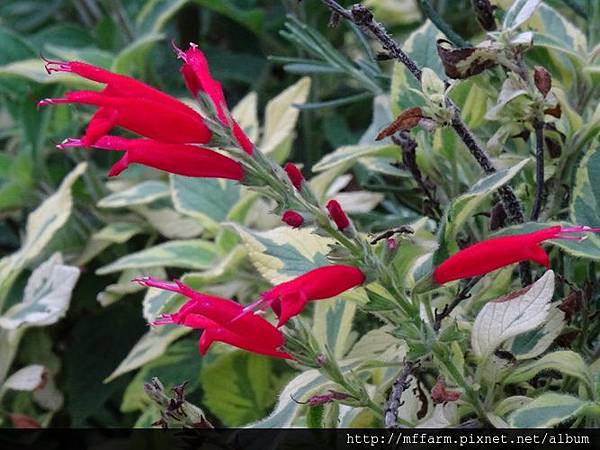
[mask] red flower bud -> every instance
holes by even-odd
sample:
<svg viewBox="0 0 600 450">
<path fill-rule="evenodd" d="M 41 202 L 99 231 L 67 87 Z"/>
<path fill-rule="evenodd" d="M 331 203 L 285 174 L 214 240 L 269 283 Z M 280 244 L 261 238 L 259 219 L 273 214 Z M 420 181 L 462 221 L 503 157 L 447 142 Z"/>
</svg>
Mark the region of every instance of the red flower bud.
<svg viewBox="0 0 600 450">
<path fill-rule="evenodd" d="M 350 224 L 349 220 L 338 201 L 333 199 L 328 202 L 326 206 L 329 212 L 330 217 L 334 221 L 338 228 L 338 229 L 342 231 L 346 229 Z"/>
<path fill-rule="evenodd" d="M 296 212 L 291 210 L 288 210 L 283 213 L 282 217 L 282 221 L 294 228 L 297 228 L 303 225 L 304 219 L 302 215 Z"/>
<path fill-rule="evenodd" d="M 437 267 L 433 274 L 434 282 L 441 284 L 460 279 L 483 275 L 511 264 L 529 260 L 536 262 L 546 267 L 550 266 L 549 256 L 541 246 L 541 242 L 552 239 L 575 240 L 581 240 L 585 237 L 573 236 L 574 233 L 600 232 L 600 228 L 592 228 L 585 226 L 564 227 L 554 226 L 530 233 L 489 239 L 470 246 L 454 254 Z"/>
<path fill-rule="evenodd" d="M 302 184 L 305 180 L 301 172 L 295 164 L 291 163 L 285 163 L 284 169 L 288 176 L 291 182 L 296 189 L 300 191 L 302 186 Z"/>
</svg>

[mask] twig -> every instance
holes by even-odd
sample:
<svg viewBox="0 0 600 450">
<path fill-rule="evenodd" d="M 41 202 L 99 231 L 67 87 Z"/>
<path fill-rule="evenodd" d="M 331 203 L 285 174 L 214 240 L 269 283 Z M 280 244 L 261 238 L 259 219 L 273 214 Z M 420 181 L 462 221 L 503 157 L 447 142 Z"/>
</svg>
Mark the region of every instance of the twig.
<svg viewBox="0 0 600 450">
<path fill-rule="evenodd" d="M 382 24 L 374 20 L 372 13 L 360 4 L 353 5 L 350 10 L 343 7 L 334 0 L 320 0 L 324 5 L 340 16 L 354 23 L 373 36 L 380 42 L 384 50 L 404 65 L 415 78 L 420 81 L 422 72 L 418 66 L 388 33 Z M 486 151 L 478 142 L 462 120 L 459 109 L 448 97 L 445 103 L 453 112 L 452 126 L 486 174 L 496 173 L 496 169 Z M 498 190 L 510 220 L 515 223 L 524 223 L 523 211 L 519 201 L 510 186 L 504 186 Z"/>
<path fill-rule="evenodd" d="M 402 371 L 393 383 L 389 396 L 384 405 L 384 422 L 385 428 L 393 428 L 397 427 L 398 413 L 398 409 L 403 403 L 401 400 L 402 393 L 409 388 L 410 384 L 408 380 L 415 364 L 414 362 L 406 362 Z"/>
<path fill-rule="evenodd" d="M 434 322 L 433 327 L 436 332 L 441 328 L 441 323 L 444 318 L 448 317 L 451 313 L 458 305 L 461 301 L 466 299 L 471 296 L 470 291 L 473 287 L 482 277 L 481 276 L 477 277 L 471 278 L 450 304 L 445 305 L 441 312 L 438 312 L 437 307 L 435 310 L 435 318 Z"/>
<path fill-rule="evenodd" d="M 447 22 L 445 22 L 435 9 L 432 6 L 428 0 L 419 0 L 420 7 L 423 14 L 428 17 L 435 26 L 446 35 L 447 38 L 454 44 L 459 47 L 472 47 L 471 44 L 454 31 Z"/>
<path fill-rule="evenodd" d="M 536 119 L 534 122 L 535 137 L 536 143 L 536 185 L 535 200 L 531 215 L 531 220 L 535 221 L 538 219 L 541 212 L 544 194 L 544 121 Z"/>
<path fill-rule="evenodd" d="M 431 209 L 438 218 L 441 216 L 439 203 L 435 197 L 434 193 L 430 189 L 419 168 L 416 161 L 416 150 L 417 144 L 407 131 L 404 131 L 392 136 L 392 141 L 397 145 L 403 149 L 403 160 L 404 166 L 408 169 L 415 180 L 428 199 Z"/>
</svg>

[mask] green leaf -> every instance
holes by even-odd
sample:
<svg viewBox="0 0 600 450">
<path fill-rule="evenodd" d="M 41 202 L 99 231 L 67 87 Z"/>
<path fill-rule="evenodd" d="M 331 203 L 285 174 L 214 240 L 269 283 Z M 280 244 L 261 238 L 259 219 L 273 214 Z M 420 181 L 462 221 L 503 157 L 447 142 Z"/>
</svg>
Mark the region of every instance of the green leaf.
<svg viewBox="0 0 600 450">
<path fill-rule="evenodd" d="M 170 186 L 173 203 L 176 210 L 182 214 L 198 219 L 203 226 L 214 229 L 218 228 L 219 224 L 225 220 L 240 198 L 241 190 L 239 183 L 224 180 L 183 177 L 175 175 L 170 175 Z"/>
<path fill-rule="evenodd" d="M 575 223 L 595 227 L 600 227 L 600 188 L 596 181 L 600 176 L 600 145 L 589 150 L 582 159 L 577 170 L 575 177 L 575 184 L 571 198 L 570 210 L 571 220 Z"/>
<path fill-rule="evenodd" d="M 184 326 L 174 325 L 165 325 L 152 328 L 145 334 L 140 339 L 131 349 L 127 355 L 113 371 L 104 379 L 103 383 L 108 383 L 120 376 L 133 370 L 137 369 L 163 355 L 171 343 L 193 330 Z"/>
<path fill-rule="evenodd" d="M 399 157 L 399 150 L 397 146 L 388 144 L 382 144 L 372 143 L 374 144 L 356 145 L 344 146 L 337 149 L 333 152 L 326 155 L 317 163 L 311 168 L 315 172 L 321 172 L 350 162 L 354 162 L 360 158 L 367 156 L 378 156 Z"/>
<path fill-rule="evenodd" d="M 202 6 L 213 10 L 218 13 L 223 15 L 239 23 L 255 33 L 260 33 L 263 27 L 263 23 L 265 18 L 265 11 L 263 8 L 253 7 L 251 5 L 239 6 L 241 2 L 237 2 L 230 0 L 195 0 L 196 3 Z"/>
<path fill-rule="evenodd" d="M 271 358 L 260 356 L 250 353 L 238 351 L 232 351 L 221 355 L 212 362 L 205 365 L 201 373 L 201 379 L 202 387 L 205 393 L 203 404 L 227 426 L 239 426 L 263 417 L 275 400 L 274 389 L 277 381 L 273 371 L 273 363 Z"/>
<path fill-rule="evenodd" d="M 295 417 L 303 406 L 297 401 L 304 401 L 312 395 L 316 393 L 332 382 L 327 377 L 321 374 L 318 370 L 312 369 L 303 372 L 290 381 L 281 392 L 276 406 L 269 416 L 248 426 L 251 428 L 286 428 L 291 426 Z M 344 373 L 356 365 L 355 363 L 340 364 L 340 368 Z"/>
<path fill-rule="evenodd" d="M 152 0 L 145 2 L 143 7 L 135 19 L 136 34 L 139 36 L 146 34 L 156 33 L 162 30 L 168 21 L 174 16 L 176 12 L 186 4 L 190 0 Z"/>
<path fill-rule="evenodd" d="M 534 358 L 538 356 L 546 350 L 560 334 L 563 328 L 565 315 L 558 307 L 553 307 L 550 312 L 544 324 L 536 329 L 519 335 L 507 343 L 506 347 L 514 356 L 518 360 Z"/>
<path fill-rule="evenodd" d="M 258 100 L 257 92 L 252 91 L 242 98 L 231 111 L 232 116 L 238 123 L 250 140 L 254 142 L 258 139 L 259 131 L 259 125 L 257 108 Z"/>
<path fill-rule="evenodd" d="M 203 228 L 196 219 L 180 214 L 173 209 L 170 204 L 170 200 L 167 202 L 163 199 L 148 205 L 141 205 L 131 208 L 145 218 L 151 226 L 155 229 L 162 235 L 170 239 L 187 239 L 199 236 L 203 232 Z"/>
<path fill-rule="evenodd" d="M 514 427 L 521 428 L 548 428 L 561 423 L 581 413 L 588 403 L 569 395 L 553 393 L 544 393 L 525 406 L 516 410 L 509 418 L 509 424 Z"/>
<path fill-rule="evenodd" d="M 0 260 L 0 311 L 5 296 L 10 287 L 23 268 L 31 261 L 42 253 L 53 237 L 63 226 L 67 221 L 71 213 L 73 202 L 71 191 L 72 186 L 86 169 L 87 163 L 80 163 L 63 180 L 57 191 L 49 197 L 28 216 L 24 240 L 20 250 Z"/>
<path fill-rule="evenodd" d="M 181 240 L 179 241 L 172 241 L 162 244 L 127 255 L 108 265 L 99 268 L 96 273 L 100 275 L 111 273 L 133 268 L 172 267 L 201 270 L 209 268 L 214 262 L 216 255 L 216 249 L 214 244 L 210 242 L 201 240 Z"/>
<path fill-rule="evenodd" d="M 476 355 L 483 358 L 489 355 L 506 340 L 512 337 L 534 329 L 541 325 L 547 318 L 550 308 L 550 304 L 554 291 L 554 274 L 553 270 L 547 270 L 543 276 L 530 286 L 526 292 L 522 293 L 513 298 L 502 298 L 489 302 L 481 309 L 474 322 L 471 338 L 471 344 Z"/>
<path fill-rule="evenodd" d="M 146 62 L 149 52 L 156 43 L 165 39 L 164 34 L 158 33 L 150 33 L 137 39 L 122 50 L 113 60 L 111 70 L 116 73 L 127 74 L 133 72 L 136 67 L 141 65 Z"/>
<path fill-rule="evenodd" d="M 459 249 L 456 243 L 456 235 L 460 229 L 473 214 L 476 209 L 482 204 L 484 200 L 499 188 L 507 183 L 517 175 L 531 160 L 528 158 L 509 168 L 498 171 L 481 179 L 476 183 L 465 193 L 454 200 L 446 210 L 438 233 L 440 244 L 434 255 L 434 264 L 439 264 Z"/>
<path fill-rule="evenodd" d="M 265 112 L 264 129 L 260 147 L 265 154 L 270 154 L 277 155 L 279 163 L 287 158 L 287 154 L 281 155 L 278 149 L 288 141 L 293 134 L 299 115 L 299 109 L 294 105 L 306 103 L 310 89 L 311 81 L 309 77 L 303 77 L 293 85 L 284 90 L 274 98 L 266 105 Z"/>
<path fill-rule="evenodd" d="M 540 372 L 547 370 L 557 370 L 565 375 L 575 377 L 581 380 L 591 389 L 592 385 L 591 375 L 585 362 L 579 354 L 569 350 L 558 351 L 547 354 L 542 358 L 513 369 L 505 379 L 504 383 L 519 383 L 530 380 Z"/>
<path fill-rule="evenodd" d="M 341 358 L 345 354 L 352 339 L 351 335 L 352 325 L 356 310 L 356 304 L 343 295 L 335 300 L 330 300 L 326 302 L 316 302 L 314 311 L 313 326 L 312 332 L 317 341 L 323 346 L 322 350 L 329 349 L 336 358 Z"/>
<path fill-rule="evenodd" d="M 166 183 L 159 181 L 144 181 L 123 191 L 113 193 L 98 202 L 98 207 L 105 208 L 118 208 L 136 205 L 142 205 L 151 203 L 158 199 L 164 198 L 169 195 L 169 187 Z"/>
<path fill-rule="evenodd" d="M 0 60 L 4 64 L 36 56 L 36 52 L 34 48 L 30 46 L 24 38 L 4 27 L 0 27 Z"/>
<path fill-rule="evenodd" d="M 414 61 L 421 67 L 426 67 L 432 70 L 440 77 L 444 77 L 444 70 L 440 59 L 437 52 L 436 41 L 444 36 L 431 21 L 427 20 L 423 25 L 409 35 L 403 44 L 403 48 Z M 417 94 L 414 90 L 420 91 L 421 85 L 408 71 L 403 64 L 396 62 L 393 70 L 390 93 L 392 113 L 397 116 L 404 110 L 408 108 L 422 105 L 424 102 L 422 97 Z"/>
<path fill-rule="evenodd" d="M 536 31 L 536 35 L 540 34 L 551 39 L 555 42 L 560 42 L 562 49 L 569 49 L 570 52 L 574 51 L 581 56 L 587 52 L 587 41 L 584 33 L 555 9 L 545 3 L 540 4 L 535 15 L 528 23 L 528 27 Z M 538 45 L 537 39 L 534 39 L 534 45 Z M 540 41 L 539 45 L 545 45 L 544 41 Z"/>
<path fill-rule="evenodd" d="M 76 265 L 84 265 L 111 245 L 125 243 L 134 236 L 144 231 L 141 225 L 127 222 L 112 222 L 99 231 L 92 234 L 85 247 L 78 256 L 75 262 Z"/>
<path fill-rule="evenodd" d="M 515 0 L 506 14 L 503 21 L 503 28 L 507 30 L 512 30 L 517 28 L 531 17 L 541 2 L 541 0 Z"/>
<path fill-rule="evenodd" d="M 77 267 L 68 266 L 63 264 L 61 255 L 57 253 L 34 270 L 27 283 L 22 301 L 14 305 L 0 317 L 0 327 L 11 330 L 27 326 L 44 326 L 54 324 L 65 315 L 69 306 L 73 289 L 79 277 L 80 271 Z"/>
<path fill-rule="evenodd" d="M 274 284 L 280 283 L 305 273 L 315 268 L 330 264 L 325 256 L 329 251 L 329 246 L 332 242 L 330 238 L 319 237 L 308 228 L 293 229 L 289 227 L 280 227 L 262 232 L 254 231 L 233 223 L 227 224 L 239 234 L 247 250 L 249 258 L 261 275 Z"/>
<path fill-rule="evenodd" d="M 146 330 L 147 326 L 140 316 L 139 306 L 131 302 L 120 302 L 94 313 L 80 316 L 70 334 L 69 349 L 65 356 L 65 372 L 62 383 L 66 392 L 66 409 L 70 416 L 72 425 L 76 427 L 91 426 L 88 420 L 91 416 L 109 413 L 103 407 L 110 397 L 126 388 L 128 379 L 124 377 L 106 384 L 102 382 L 127 354 L 129 350 Z M 109 409 L 114 412 L 114 405 Z"/>
</svg>

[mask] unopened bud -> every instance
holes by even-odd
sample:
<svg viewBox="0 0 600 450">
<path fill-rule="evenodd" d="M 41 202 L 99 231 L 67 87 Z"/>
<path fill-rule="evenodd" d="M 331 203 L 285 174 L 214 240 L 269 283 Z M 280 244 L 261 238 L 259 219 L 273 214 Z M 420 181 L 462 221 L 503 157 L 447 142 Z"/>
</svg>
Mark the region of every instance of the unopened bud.
<svg viewBox="0 0 600 450">
<path fill-rule="evenodd" d="M 302 184 L 305 180 L 305 179 L 301 172 L 295 164 L 291 163 L 285 163 L 284 169 L 294 187 L 299 191 L 301 190 Z"/>
<path fill-rule="evenodd" d="M 550 90 L 552 86 L 552 79 L 550 73 L 544 68 L 540 66 L 536 66 L 534 70 L 534 81 L 537 88 L 542 95 L 546 97 Z"/>
<path fill-rule="evenodd" d="M 343 231 L 350 226 L 350 222 L 346 214 L 337 200 L 332 199 L 327 203 L 326 207 L 329 213 L 330 217 L 334 222 L 337 226 L 340 231 Z"/>
<path fill-rule="evenodd" d="M 293 228 L 297 228 L 301 226 L 304 222 L 304 219 L 302 215 L 296 212 L 291 210 L 288 210 L 283 213 L 282 217 L 282 221 Z"/>
</svg>

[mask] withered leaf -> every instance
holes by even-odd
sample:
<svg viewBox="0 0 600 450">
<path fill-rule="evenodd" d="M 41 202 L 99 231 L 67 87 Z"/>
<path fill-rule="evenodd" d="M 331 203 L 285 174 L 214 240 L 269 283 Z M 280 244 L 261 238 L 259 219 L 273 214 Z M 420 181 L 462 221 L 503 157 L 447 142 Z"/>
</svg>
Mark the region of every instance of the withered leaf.
<svg viewBox="0 0 600 450">
<path fill-rule="evenodd" d="M 450 42 L 444 39 L 437 40 L 437 50 L 445 70 L 447 76 L 454 79 L 464 79 L 478 74 L 497 65 L 495 58 L 494 51 L 488 48 L 477 47 L 467 48 L 454 48 Z"/>
<path fill-rule="evenodd" d="M 399 131 L 411 129 L 418 125 L 423 116 L 422 108 L 414 107 L 404 111 L 391 123 L 378 133 L 375 139 L 378 141 L 390 136 Z"/>
<path fill-rule="evenodd" d="M 556 106 L 549 108 L 544 109 L 544 113 L 552 116 L 558 118 L 560 118 L 562 114 L 562 110 L 559 102 L 558 104 L 557 102 Z"/>
</svg>

